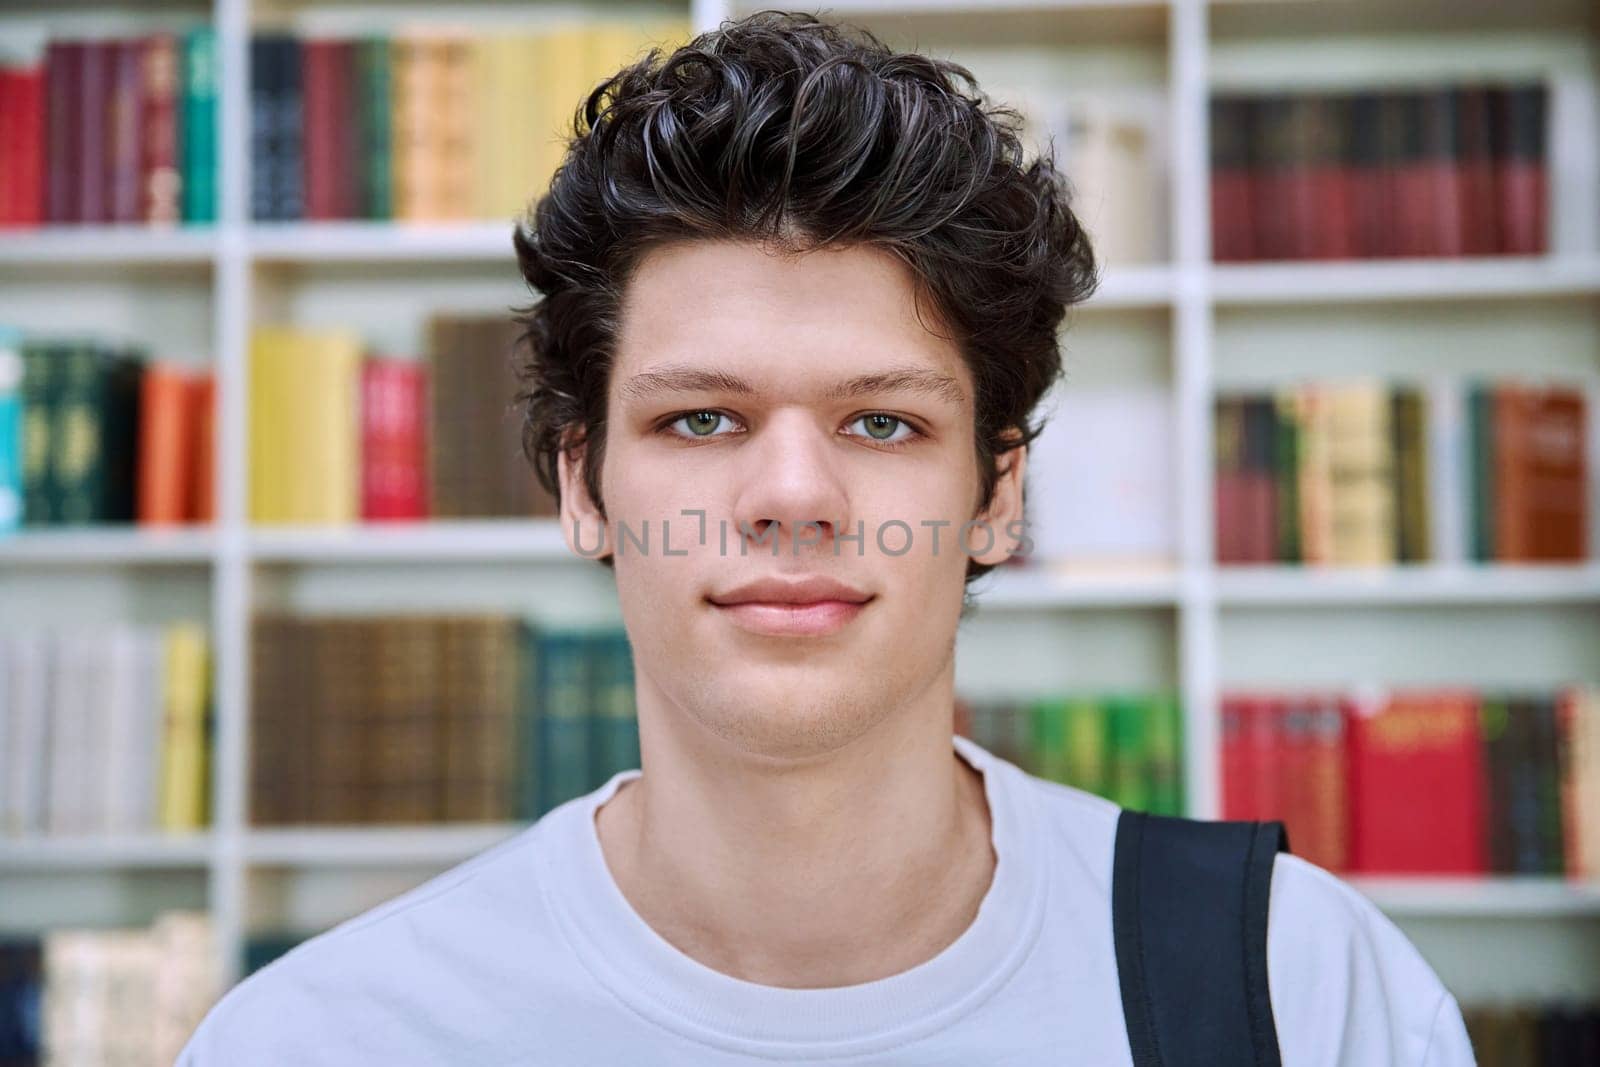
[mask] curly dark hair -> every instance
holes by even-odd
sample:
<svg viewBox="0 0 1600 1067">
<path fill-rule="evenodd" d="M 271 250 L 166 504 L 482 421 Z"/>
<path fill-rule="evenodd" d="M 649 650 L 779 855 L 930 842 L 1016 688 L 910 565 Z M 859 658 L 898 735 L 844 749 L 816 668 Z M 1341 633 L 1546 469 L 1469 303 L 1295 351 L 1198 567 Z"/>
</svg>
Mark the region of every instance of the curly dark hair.
<svg viewBox="0 0 1600 1067">
<path fill-rule="evenodd" d="M 665 243 L 696 238 L 753 240 L 792 254 L 827 246 L 870 245 L 889 251 L 911 267 L 919 313 L 926 298 L 960 350 L 976 383 L 975 438 L 982 502 L 991 501 L 1002 453 L 1039 435 L 1027 419 L 1062 370 L 1058 333 L 1068 306 L 1087 300 L 1099 281 L 1089 238 L 1069 207 L 1069 186 L 1056 167 L 1051 144 L 1027 160 L 1020 112 L 987 98 L 968 69 L 951 61 L 892 50 L 868 30 L 826 22 L 810 14 L 765 10 L 720 24 L 667 55 L 655 47 L 593 88 L 575 112 L 564 161 L 513 237 L 521 274 L 542 299 L 517 312 L 522 446 L 547 491 L 559 495 L 557 472 L 562 450 L 587 441 L 583 478 L 603 516 L 600 488 L 609 383 L 624 286 L 647 250 Z M 967 582 L 993 569 L 968 558 Z"/>
</svg>

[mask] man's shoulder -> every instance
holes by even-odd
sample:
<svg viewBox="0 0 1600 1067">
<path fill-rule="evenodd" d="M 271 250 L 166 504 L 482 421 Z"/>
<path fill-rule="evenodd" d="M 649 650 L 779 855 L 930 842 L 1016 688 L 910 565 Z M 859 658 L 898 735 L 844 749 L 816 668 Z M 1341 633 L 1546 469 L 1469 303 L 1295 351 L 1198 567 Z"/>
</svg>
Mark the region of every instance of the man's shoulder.
<svg viewBox="0 0 1600 1067">
<path fill-rule="evenodd" d="M 495 1000 L 495 991 L 535 979 L 541 969 L 527 967 L 529 960 L 548 959 L 556 949 L 549 924 L 540 921 L 543 912 L 533 852 L 539 827 L 534 826 L 409 890 L 308 939 L 239 982 L 215 1004 L 192 1036 L 178 1067 L 257 1062 L 333 1063 L 340 1052 L 380 1058 L 392 1043 L 417 1039 L 414 1029 L 438 1018 L 481 1019 Z M 521 963 L 512 974 L 510 960 Z"/>
</svg>

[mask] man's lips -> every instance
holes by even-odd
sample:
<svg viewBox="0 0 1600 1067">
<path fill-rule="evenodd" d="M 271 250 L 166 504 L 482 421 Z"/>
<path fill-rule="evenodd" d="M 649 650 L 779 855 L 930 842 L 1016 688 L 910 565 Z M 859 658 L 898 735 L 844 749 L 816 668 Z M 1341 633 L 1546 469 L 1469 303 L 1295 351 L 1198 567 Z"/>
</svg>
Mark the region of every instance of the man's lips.
<svg viewBox="0 0 1600 1067">
<path fill-rule="evenodd" d="M 861 614 L 874 597 L 860 602 L 832 599 L 800 603 L 772 601 L 748 600 L 726 604 L 711 603 L 718 612 L 742 629 L 752 633 L 771 636 L 826 636 L 840 631 Z"/>
</svg>

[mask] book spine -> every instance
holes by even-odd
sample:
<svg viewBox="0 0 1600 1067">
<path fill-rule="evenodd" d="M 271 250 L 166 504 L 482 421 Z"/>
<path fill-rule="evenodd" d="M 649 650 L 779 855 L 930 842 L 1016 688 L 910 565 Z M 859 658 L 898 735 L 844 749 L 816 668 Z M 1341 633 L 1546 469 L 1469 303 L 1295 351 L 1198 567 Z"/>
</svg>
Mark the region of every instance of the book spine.
<svg viewBox="0 0 1600 1067">
<path fill-rule="evenodd" d="M 105 455 L 102 395 L 107 385 L 107 358 L 90 342 L 72 344 L 60 354 L 59 392 L 50 441 L 50 455 L 55 477 L 59 522 L 70 524 L 96 523 L 104 518 Z"/>
<path fill-rule="evenodd" d="M 1310 228 L 1309 256 L 1323 260 L 1347 259 L 1355 254 L 1354 233 L 1353 181 L 1349 144 L 1350 110 L 1348 97 L 1325 95 L 1310 101 L 1309 178 L 1308 200 L 1301 210 Z"/>
<path fill-rule="evenodd" d="M 141 169 L 141 211 L 144 222 L 174 224 L 180 217 L 180 190 L 178 110 L 178 43 L 175 35 L 158 33 L 147 37 L 143 42 L 144 99 Z"/>
<path fill-rule="evenodd" d="M 46 132 L 46 67 L 42 64 L 11 70 L 7 107 L 10 112 L 8 135 L 11 139 L 13 175 L 10 221 L 17 225 L 31 227 L 45 222 Z"/>
<path fill-rule="evenodd" d="M 1382 97 L 1374 91 L 1354 94 L 1348 105 L 1351 200 L 1353 231 L 1352 243 L 1355 256 L 1366 258 L 1382 255 L 1387 245 L 1387 230 L 1389 223 L 1384 214 L 1384 130 Z"/>
<path fill-rule="evenodd" d="M 77 130 L 79 159 L 78 184 L 79 222 L 98 224 L 112 221 L 107 193 L 111 169 L 108 148 L 109 111 L 112 88 L 112 42 L 108 40 L 91 40 L 84 43 L 79 74 L 80 123 Z"/>
<path fill-rule="evenodd" d="M 82 220 L 79 177 L 81 166 L 79 131 L 82 124 L 82 75 L 85 45 L 79 40 L 51 40 L 47 46 L 46 71 L 46 198 L 45 221 L 54 224 L 74 223 Z"/>
<path fill-rule="evenodd" d="M 106 198 L 109 205 L 109 221 L 122 224 L 134 223 L 141 220 L 140 202 L 142 110 L 142 40 L 124 39 L 110 43 L 112 69 L 110 82 L 108 126 L 109 143 Z"/>
<path fill-rule="evenodd" d="M 539 749 L 540 816 L 584 792 L 590 767 L 588 709 L 586 705 L 590 665 L 585 654 L 585 639 L 579 632 L 545 632 L 540 635 L 538 672 L 540 679 L 539 706 L 540 724 Z"/>
<path fill-rule="evenodd" d="M 337 42 L 327 39 L 308 39 L 303 42 L 303 93 L 305 218 L 315 220 L 338 219 L 338 185 L 340 178 L 339 132 L 336 112 L 339 105 L 336 81 Z"/>
<path fill-rule="evenodd" d="M 362 178 L 360 216 L 367 219 L 382 220 L 392 218 L 392 147 L 390 138 L 391 108 L 390 86 L 391 68 L 389 40 L 376 36 L 362 41 L 357 46 L 357 83 L 355 91 L 358 102 L 357 120 L 359 132 L 360 172 Z"/>
<path fill-rule="evenodd" d="M 24 368 L 21 334 L 0 327 L 0 534 L 16 530 L 22 525 L 25 489 L 23 467 L 23 386 Z"/>
<path fill-rule="evenodd" d="M 1423 147 L 1420 162 L 1423 172 L 1419 194 L 1426 224 L 1429 254 L 1457 258 L 1465 253 L 1465 245 L 1462 225 L 1463 207 L 1461 120 L 1457 112 L 1462 94 L 1456 89 L 1444 88 L 1424 93 L 1421 98 Z"/>
<path fill-rule="evenodd" d="M 182 151 L 181 184 L 182 218 L 186 223 L 203 224 L 216 222 L 217 213 L 218 77 L 215 30 L 207 25 L 191 29 L 183 38 L 182 109 Z"/>
<path fill-rule="evenodd" d="M 1548 183 L 1545 154 L 1547 110 L 1547 88 L 1541 84 L 1511 88 L 1495 94 L 1490 100 L 1499 104 L 1500 112 L 1494 128 L 1501 140 L 1496 156 L 1496 185 L 1501 235 L 1498 251 L 1507 254 L 1542 255 L 1548 247 L 1547 207 Z"/>
</svg>

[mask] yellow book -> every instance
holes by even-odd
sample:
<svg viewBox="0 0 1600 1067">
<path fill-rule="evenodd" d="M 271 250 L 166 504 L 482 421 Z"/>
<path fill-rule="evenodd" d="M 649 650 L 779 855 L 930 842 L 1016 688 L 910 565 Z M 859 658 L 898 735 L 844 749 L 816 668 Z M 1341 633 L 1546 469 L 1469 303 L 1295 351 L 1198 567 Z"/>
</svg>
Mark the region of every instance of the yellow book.
<svg viewBox="0 0 1600 1067">
<path fill-rule="evenodd" d="M 432 115 L 436 130 L 431 160 L 436 176 L 436 218 L 448 220 L 463 220 L 474 216 L 478 142 L 474 108 L 476 104 L 474 50 L 471 37 L 459 33 L 446 33 L 437 37 L 437 104 Z"/>
<path fill-rule="evenodd" d="M 468 46 L 471 77 L 471 132 L 475 154 L 472 177 L 471 217 L 478 219 L 497 219 L 510 214 L 504 194 L 509 152 L 507 138 L 513 133 L 508 60 L 510 56 L 503 38 L 493 35 L 480 35 L 471 39 Z"/>
<path fill-rule="evenodd" d="M 159 781 L 159 825 L 164 831 L 196 830 L 206 824 L 208 815 L 208 748 L 207 707 L 210 695 L 207 642 L 204 630 L 198 624 L 184 623 L 171 626 L 165 634 L 164 664 L 162 688 L 163 716 L 162 754 Z"/>
<path fill-rule="evenodd" d="M 587 23 L 569 22 L 554 25 L 540 34 L 535 72 L 534 104 L 530 111 L 535 121 L 534 176 L 530 197 L 542 195 L 564 157 L 568 141 L 574 134 L 575 117 L 587 86 L 587 75 L 590 69 Z"/>
<path fill-rule="evenodd" d="M 296 352 L 299 388 L 296 399 L 300 414 L 297 453 L 301 462 L 296 468 L 296 510 L 292 521 L 319 524 L 353 523 L 359 519 L 360 430 L 359 413 L 360 370 L 363 352 L 359 335 L 349 330 L 325 329 L 304 332 Z"/>
<path fill-rule="evenodd" d="M 1333 387 L 1330 391 L 1328 447 L 1332 489 L 1332 552 L 1334 564 L 1362 566 L 1388 565 L 1394 563 L 1396 534 L 1393 483 L 1393 455 L 1389 397 L 1384 385 L 1374 382 L 1357 382 Z"/>
<path fill-rule="evenodd" d="M 258 523 L 280 523 L 286 521 L 289 508 L 290 466 L 289 452 L 295 437 L 288 420 L 292 408 L 287 394 L 288 384 L 294 380 L 289 364 L 296 342 L 296 331 L 283 327 L 258 327 L 253 331 L 250 350 L 249 443 L 249 492 L 251 521 Z"/>
</svg>

